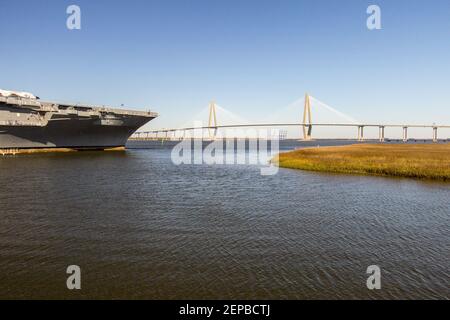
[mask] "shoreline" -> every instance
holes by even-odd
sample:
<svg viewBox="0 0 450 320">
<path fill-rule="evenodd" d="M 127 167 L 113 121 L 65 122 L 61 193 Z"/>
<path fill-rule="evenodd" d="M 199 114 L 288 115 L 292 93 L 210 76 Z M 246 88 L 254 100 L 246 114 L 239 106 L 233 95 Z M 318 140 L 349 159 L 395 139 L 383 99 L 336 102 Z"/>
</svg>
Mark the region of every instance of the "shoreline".
<svg viewBox="0 0 450 320">
<path fill-rule="evenodd" d="M 56 147 L 52 148 L 16 148 L 0 149 L 0 155 L 3 156 L 12 155 L 31 154 L 54 153 L 71 153 L 89 151 L 102 151 L 106 152 L 113 151 L 126 151 L 125 147 L 121 147 L 99 148 L 65 148 Z"/>
</svg>

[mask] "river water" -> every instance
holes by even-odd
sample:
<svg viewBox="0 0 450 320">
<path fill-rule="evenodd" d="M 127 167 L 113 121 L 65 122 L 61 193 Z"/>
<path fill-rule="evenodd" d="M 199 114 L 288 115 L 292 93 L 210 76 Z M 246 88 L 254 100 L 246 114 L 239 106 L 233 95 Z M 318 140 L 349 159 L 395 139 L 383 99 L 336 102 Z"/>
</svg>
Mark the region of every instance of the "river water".
<svg viewBox="0 0 450 320">
<path fill-rule="evenodd" d="M 122 153 L 91 152 L 68 154 L 49 154 L 0 158 L 0 298 L 71 298 L 188 299 L 354 299 L 392 298 L 449 299 L 450 233 L 449 184 L 389 178 L 322 174 L 282 169 L 274 176 L 261 176 L 259 167 L 248 165 L 173 165 L 169 149 L 133 150 Z M 82 289 L 71 291 L 66 288 L 66 268 L 70 265 L 81 266 Z M 382 269 L 381 290 L 368 291 L 366 268 L 376 264 Z"/>
</svg>

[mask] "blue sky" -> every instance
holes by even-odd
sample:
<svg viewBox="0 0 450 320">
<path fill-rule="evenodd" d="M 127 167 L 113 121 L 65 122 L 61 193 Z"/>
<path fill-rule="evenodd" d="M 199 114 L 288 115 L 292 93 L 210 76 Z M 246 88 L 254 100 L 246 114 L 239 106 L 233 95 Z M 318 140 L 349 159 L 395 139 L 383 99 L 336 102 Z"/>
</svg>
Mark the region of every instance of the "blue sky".
<svg viewBox="0 0 450 320">
<path fill-rule="evenodd" d="M 214 99 L 222 106 L 243 117 L 257 122 L 302 96 L 306 90 L 319 99 L 359 120 L 371 122 L 401 122 L 450 123 L 450 0 L 407 0 L 383 1 L 347 0 L 343 1 L 257 0 L 119 1 L 94 0 L 0 1 L 0 88 L 31 91 L 46 99 L 118 105 L 123 104 L 139 109 L 152 108 L 162 115 L 152 126 L 174 126 L 184 122 Z M 66 28 L 66 7 L 71 4 L 80 5 L 82 13 L 82 29 L 71 31 Z M 382 30 L 370 31 L 366 28 L 367 8 L 371 4 L 380 5 L 382 12 Z M 293 121 L 300 116 L 301 110 L 293 116 Z"/>
</svg>

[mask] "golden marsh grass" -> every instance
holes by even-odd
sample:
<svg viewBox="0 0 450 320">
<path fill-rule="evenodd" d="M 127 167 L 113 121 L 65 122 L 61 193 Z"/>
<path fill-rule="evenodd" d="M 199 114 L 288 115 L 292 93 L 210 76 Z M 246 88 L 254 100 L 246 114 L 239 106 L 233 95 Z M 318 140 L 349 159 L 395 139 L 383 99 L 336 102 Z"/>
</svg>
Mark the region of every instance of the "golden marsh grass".
<svg viewBox="0 0 450 320">
<path fill-rule="evenodd" d="M 450 181 L 450 144 L 362 144 L 346 146 L 309 148 L 280 154 L 274 162 L 278 162 L 280 167 L 312 171 L 389 176 L 404 177 L 422 179 L 429 179 L 445 181 Z"/>
</svg>

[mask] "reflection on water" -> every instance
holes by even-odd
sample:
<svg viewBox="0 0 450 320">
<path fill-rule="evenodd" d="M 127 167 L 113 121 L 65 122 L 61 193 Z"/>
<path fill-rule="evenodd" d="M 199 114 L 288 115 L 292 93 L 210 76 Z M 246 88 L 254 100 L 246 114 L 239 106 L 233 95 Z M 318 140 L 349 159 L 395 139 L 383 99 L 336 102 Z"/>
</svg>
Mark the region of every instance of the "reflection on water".
<svg viewBox="0 0 450 320">
<path fill-rule="evenodd" d="M 0 159 L 0 298 L 145 298 L 154 299 L 189 298 L 193 299 L 242 298 L 304 299 L 329 298 L 450 298 L 448 282 L 450 243 L 449 185 L 400 179 L 321 174 L 281 169 L 276 176 L 261 176 L 258 166 L 174 166 L 170 160 L 170 150 L 131 150 L 125 153 L 91 153 L 21 156 Z M 66 267 L 73 264 L 82 266 L 82 291 L 66 290 Z M 374 263 L 382 268 L 382 291 L 369 291 L 366 287 L 366 268 Z"/>
</svg>

